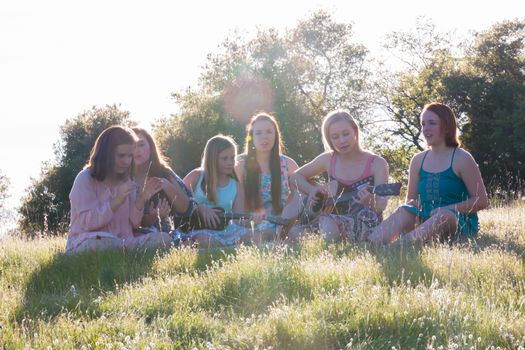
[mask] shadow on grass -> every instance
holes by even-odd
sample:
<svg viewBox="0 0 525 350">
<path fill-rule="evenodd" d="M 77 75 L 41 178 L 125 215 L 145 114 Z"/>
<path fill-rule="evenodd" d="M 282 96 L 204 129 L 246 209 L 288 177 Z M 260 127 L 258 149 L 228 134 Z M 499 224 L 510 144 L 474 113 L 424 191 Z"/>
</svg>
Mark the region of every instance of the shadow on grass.
<svg viewBox="0 0 525 350">
<path fill-rule="evenodd" d="M 88 252 L 70 256 L 63 254 L 57 254 L 48 262 L 42 265 L 31 274 L 26 285 L 23 302 L 16 312 L 18 322 L 24 318 L 48 318 L 56 316 L 61 313 L 78 313 L 90 317 L 98 317 L 100 313 L 98 305 L 99 297 L 103 297 L 105 294 L 117 292 L 120 286 L 138 281 L 147 276 L 154 277 L 155 272 L 152 266 L 156 258 L 162 259 L 167 252 L 151 250 L 137 250 L 133 251 L 112 250 L 99 252 Z M 215 250 L 199 251 L 195 260 L 192 264 L 195 270 L 204 270 L 215 261 L 223 258 L 227 252 Z"/>
<path fill-rule="evenodd" d="M 117 290 L 119 285 L 132 282 L 146 275 L 151 269 L 152 262 L 157 253 L 151 250 L 126 252 L 117 250 L 100 252 L 89 252 L 71 256 L 63 254 L 57 254 L 48 262 L 42 265 L 32 273 L 28 280 L 24 294 L 24 301 L 16 313 L 18 320 L 27 317 L 51 317 L 63 312 L 86 312 L 96 314 L 97 308 L 94 301 L 99 295 Z"/>
<path fill-rule="evenodd" d="M 405 245 L 393 245 L 385 247 L 379 246 L 363 245 L 359 248 L 370 253 L 380 265 L 387 282 L 390 286 L 399 285 L 405 285 L 409 280 L 412 285 L 421 283 L 428 286 L 432 283 L 433 273 L 426 265 L 423 261 L 421 255 L 423 249 L 421 246 Z"/>
<path fill-rule="evenodd" d="M 504 237 L 484 233 L 480 235 L 476 239 L 469 243 L 471 245 L 477 249 L 485 249 L 491 247 L 497 247 L 505 251 L 517 256 L 525 263 L 525 244 L 518 243 L 516 235 L 511 235 Z"/>
</svg>

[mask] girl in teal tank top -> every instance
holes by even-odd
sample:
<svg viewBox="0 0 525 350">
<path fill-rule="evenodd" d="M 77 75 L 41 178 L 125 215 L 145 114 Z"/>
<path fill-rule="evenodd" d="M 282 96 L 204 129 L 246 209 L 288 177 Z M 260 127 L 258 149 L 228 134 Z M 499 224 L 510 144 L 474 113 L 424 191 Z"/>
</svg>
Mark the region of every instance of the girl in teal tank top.
<svg viewBox="0 0 525 350">
<path fill-rule="evenodd" d="M 423 164 L 428 153 L 428 150 L 424 154 L 419 171 L 420 179 L 418 185 L 419 202 L 421 210 L 412 205 L 406 204 L 401 206 L 410 212 L 418 216 L 420 221 L 424 221 L 430 218 L 432 211 L 438 208 L 444 207 L 468 200 L 470 195 L 463 180 L 456 175 L 453 170 L 453 164 L 454 158 L 457 148 L 454 148 L 449 166 L 446 170 L 439 172 L 428 172 L 423 169 Z M 456 233 L 460 236 L 471 237 L 476 235 L 479 230 L 479 223 L 477 213 L 463 214 L 454 209 L 449 209 L 458 219 L 457 229 Z"/>
<path fill-rule="evenodd" d="M 422 132 L 430 150 L 414 155 L 410 165 L 409 179 L 406 203 L 398 208 L 392 215 L 375 228 L 368 240 L 377 243 L 392 243 L 401 236 L 403 241 L 428 241 L 436 238 L 442 241 L 473 237 L 479 232 L 478 211 L 487 207 L 488 201 L 485 187 L 475 160 L 469 153 L 461 148 L 456 133 L 456 118 L 454 112 L 446 105 L 439 103 L 430 103 L 424 107 L 420 117 Z"/>
<path fill-rule="evenodd" d="M 245 233 L 246 229 L 230 222 L 224 230 L 215 230 L 220 221 L 218 214 L 220 210 L 227 213 L 242 212 L 244 208 L 244 196 L 243 191 L 239 184 L 234 170 L 236 155 L 236 144 L 229 136 L 217 135 L 208 140 L 203 155 L 201 167 L 193 170 L 184 178 L 184 182 L 193 192 L 193 198 L 198 202 L 197 213 L 204 224 L 211 229 L 193 230 L 189 235 L 192 240 L 198 243 L 200 247 L 221 246 L 230 246 L 236 244 L 241 236 Z"/>
</svg>

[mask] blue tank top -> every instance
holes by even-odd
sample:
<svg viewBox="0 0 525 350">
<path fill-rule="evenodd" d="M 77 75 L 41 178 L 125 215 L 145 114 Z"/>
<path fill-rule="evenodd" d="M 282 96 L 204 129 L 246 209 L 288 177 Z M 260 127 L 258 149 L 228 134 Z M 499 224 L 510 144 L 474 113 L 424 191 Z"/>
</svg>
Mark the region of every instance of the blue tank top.
<svg viewBox="0 0 525 350">
<path fill-rule="evenodd" d="M 217 203 L 213 203 L 209 201 L 202 189 L 202 182 L 204 178 L 204 171 L 201 171 L 199 177 L 197 184 L 194 190 L 194 199 L 200 204 L 204 204 L 210 207 L 220 207 L 224 209 L 226 213 L 232 213 L 233 203 L 235 199 L 237 191 L 237 184 L 235 180 L 231 178 L 226 186 L 222 187 L 216 187 L 216 193 Z"/>
<path fill-rule="evenodd" d="M 430 213 L 433 209 L 461 202 L 470 198 L 470 195 L 463 180 L 454 173 L 452 165 L 455 154 L 457 148 L 454 148 L 451 159 L 450 165 L 446 170 L 435 173 L 428 172 L 423 169 L 423 164 L 428 153 L 426 152 L 421 163 L 419 174 L 420 178 L 418 185 L 418 190 L 419 200 L 421 204 L 421 214 L 425 219 L 430 217 Z M 460 226 L 462 226 L 463 221 L 469 221 L 470 228 L 466 230 L 462 227 L 459 227 L 460 234 L 467 235 L 471 235 L 475 234 L 478 228 L 478 217 L 476 213 L 462 214 L 455 212 L 460 220 Z"/>
</svg>

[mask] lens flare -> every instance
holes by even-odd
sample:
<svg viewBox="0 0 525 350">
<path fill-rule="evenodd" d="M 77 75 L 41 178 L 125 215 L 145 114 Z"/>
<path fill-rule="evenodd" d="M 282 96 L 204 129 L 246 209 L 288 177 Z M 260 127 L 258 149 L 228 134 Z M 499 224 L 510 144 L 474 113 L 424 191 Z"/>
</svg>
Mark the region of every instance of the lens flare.
<svg viewBox="0 0 525 350">
<path fill-rule="evenodd" d="M 246 124 L 252 115 L 261 111 L 271 112 L 274 108 L 274 95 L 273 90 L 269 82 L 261 76 L 255 75 L 242 74 L 233 80 L 224 90 L 224 108 L 227 113 L 240 122 Z"/>
</svg>

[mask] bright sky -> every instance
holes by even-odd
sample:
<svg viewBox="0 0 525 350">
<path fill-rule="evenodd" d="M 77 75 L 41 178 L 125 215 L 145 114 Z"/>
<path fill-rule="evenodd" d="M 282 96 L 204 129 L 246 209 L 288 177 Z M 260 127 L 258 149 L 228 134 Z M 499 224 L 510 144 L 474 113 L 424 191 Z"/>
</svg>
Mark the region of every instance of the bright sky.
<svg viewBox="0 0 525 350">
<path fill-rule="evenodd" d="M 353 23 L 356 41 L 363 43 L 372 51 L 377 50 L 384 35 L 393 31 L 413 28 L 417 16 L 429 16 L 440 31 L 457 30 L 459 34 L 466 35 L 469 30 L 485 29 L 495 22 L 525 15 L 525 2 L 512 0 L 491 1 L 487 6 L 480 1 L 444 0 L 440 1 L 402 0 L 393 1 L 303 0 L 295 2 L 282 0 L 246 1 L 221 0 L 217 1 L 190 1 L 154 0 L 145 2 L 101 0 L 69 1 L 6 0 L 0 3 L 0 122 L 2 133 L 0 140 L 0 171 L 11 179 L 11 187 L 9 205 L 15 207 L 32 177 L 38 177 L 42 162 L 53 158 L 53 144 L 59 139 L 59 128 L 66 120 L 95 105 L 102 106 L 115 103 L 131 112 L 131 117 L 146 126 L 160 117 L 167 117 L 177 109 L 169 94 L 195 84 L 208 53 L 213 52 L 226 36 L 236 30 L 245 33 L 253 32 L 257 27 L 293 28 L 298 20 L 307 17 L 312 11 L 321 8 L 331 11 L 336 20 Z"/>
</svg>

